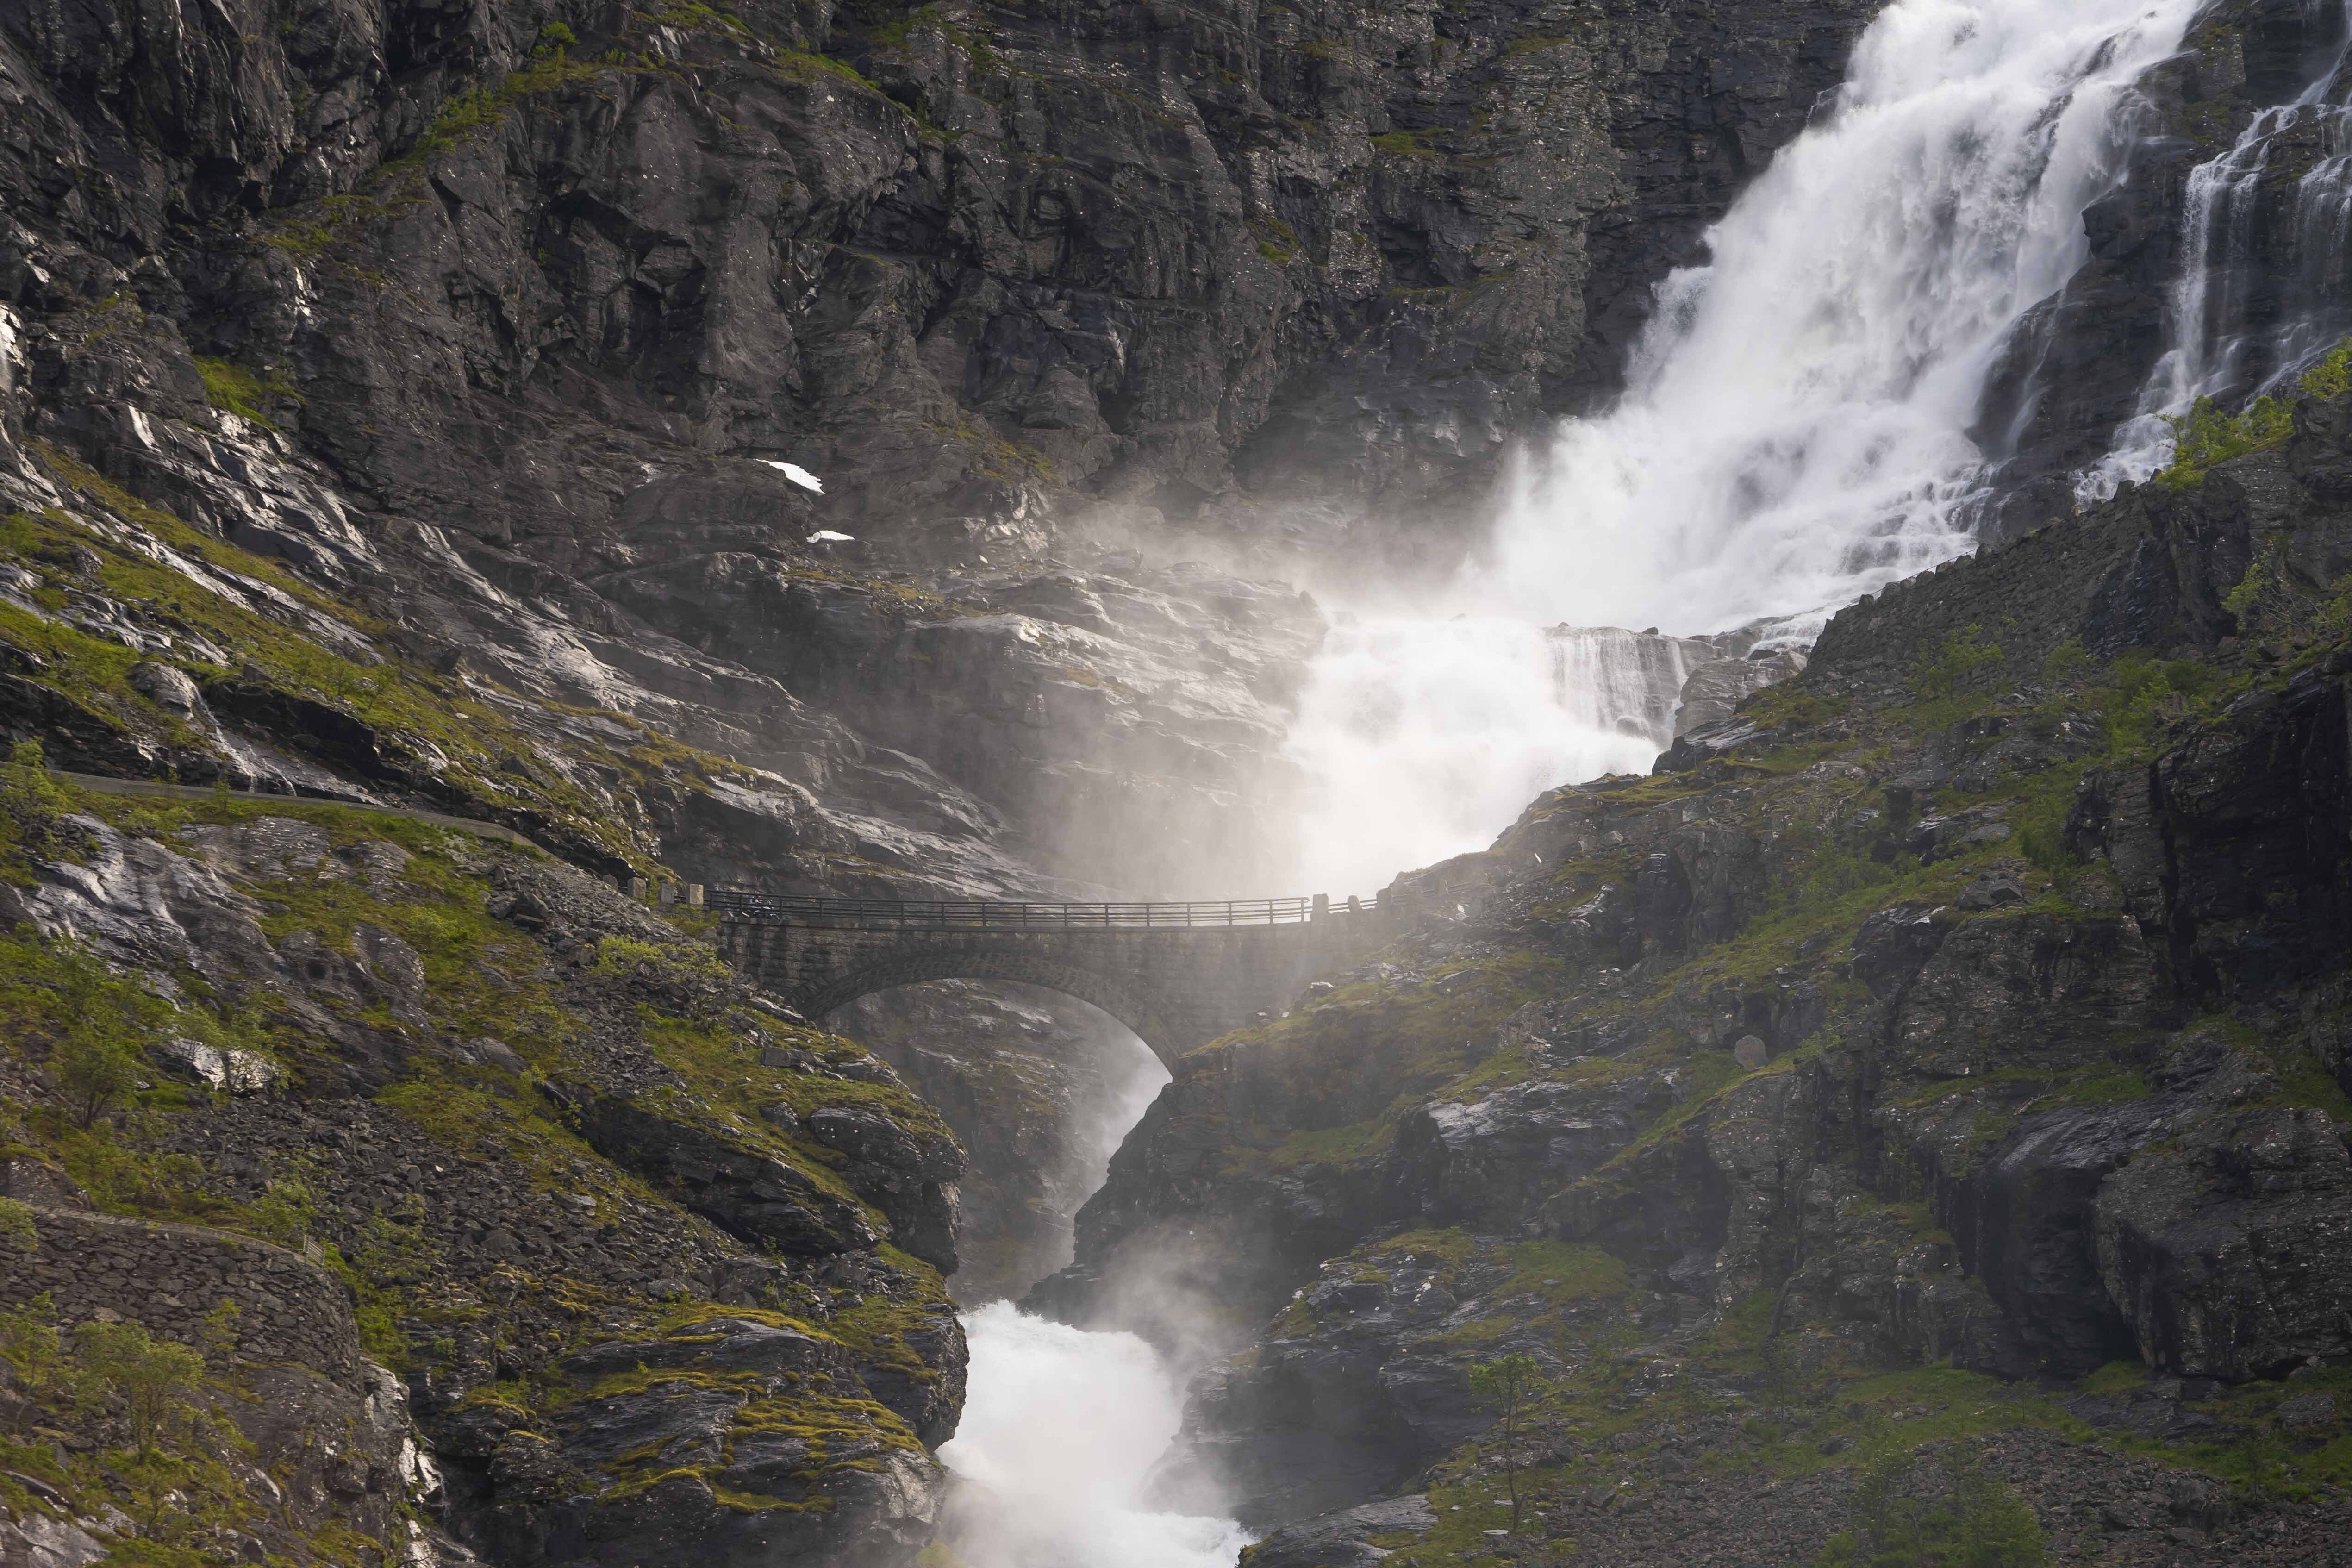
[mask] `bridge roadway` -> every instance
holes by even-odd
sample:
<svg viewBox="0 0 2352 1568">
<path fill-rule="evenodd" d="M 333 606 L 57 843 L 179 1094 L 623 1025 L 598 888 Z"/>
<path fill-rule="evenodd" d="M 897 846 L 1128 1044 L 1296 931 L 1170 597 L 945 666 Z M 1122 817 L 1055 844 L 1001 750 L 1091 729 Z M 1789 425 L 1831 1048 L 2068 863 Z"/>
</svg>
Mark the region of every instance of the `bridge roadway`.
<svg viewBox="0 0 2352 1568">
<path fill-rule="evenodd" d="M 721 919 L 720 948 L 736 966 L 811 1018 L 820 1018 L 859 996 L 898 985 L 950 978 L 1020 982 L 1061 992 L 1099 1007 L 1134 1031 L 1165 1062 L 1292 1003 L 1309 982 L 1351 967 L 1395 935 L 1401 912 L 1392 902 L 1348 900 L 1337 907 L 1322 897 L 1202 903 L 1055 903 L 871 900 L 779 895 L 739 889 L 713 889 L 707 904 Z"/>
</svg>

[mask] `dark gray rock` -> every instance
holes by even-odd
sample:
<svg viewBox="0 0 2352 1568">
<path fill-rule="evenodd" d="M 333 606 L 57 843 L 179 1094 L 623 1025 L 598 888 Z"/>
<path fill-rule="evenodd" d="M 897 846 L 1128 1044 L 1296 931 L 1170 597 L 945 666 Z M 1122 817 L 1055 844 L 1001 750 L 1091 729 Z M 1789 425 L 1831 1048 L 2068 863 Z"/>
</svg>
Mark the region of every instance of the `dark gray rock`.
<svg viewBox="0 0 2352 1568">
<path fill-rule="evenodd" d="M 2345 1281 L 2352 1277 L 2352 1162 L 2337 1126 L 2324 1110 L 2298 1108 L 2240 1112 L 2202 1121 L 2177 1136 L 2171 1148 L 2142 1155 L 2102 1184 L 2097 1200 L 2097 1263 L 2108 1293 L 2125 1311 L 2144 1360 L 2181 1373 L 2230 1380 L 2281 1375 L 2300 1363 L 2352 1353 L 2352 1328 L 2343 1310 Z"/>
<path fill-rule="evenodd" d="M 1375 1501 L 1277 1529 L 1244 1552 L 1242 1562 L 1245 1568 L 1368 1568 L 1391 1553 L 1370 1543 L 1368 1537 L 1427 1530 L 1438 1521 L 1426 1496 L 1417 1494 Z"/>
</svg>

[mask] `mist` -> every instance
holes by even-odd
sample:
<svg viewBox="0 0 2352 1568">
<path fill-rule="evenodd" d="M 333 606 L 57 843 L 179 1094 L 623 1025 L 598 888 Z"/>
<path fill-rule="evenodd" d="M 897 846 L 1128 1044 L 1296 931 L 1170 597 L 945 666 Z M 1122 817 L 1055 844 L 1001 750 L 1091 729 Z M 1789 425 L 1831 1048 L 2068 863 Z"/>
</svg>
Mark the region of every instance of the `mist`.
<svg viewBox="0 0 2352 1568">
<path fill-rule="evenodd" d="M 2136 128 L 2136 81 L 2177 47 L 2195 6 L 2188 0 L 2107 0 L 2060 6 L 2044 0 L 1906 0 L 1884 13 L 1860 42 L 1832 115 L 1784 148 L 1706 236 L 1708 260 L 1663 279 L 1618 400 L 1601 414 L 1563 421 L 1510 468 L 1483 549 L 1414 600 L 1404 586 L 1332 600 L 1339 622 L 1309 668 L 1286 748 L 1306 776 L 1297 867 L 1302 884 L 1337 891 L 1378 885 L 1402 869 L 1484 847 L 1541 790 L 1612 772 L 1644 771 L 1675 731 L 1672 716 L 1687 665 L 1611 626 L 1736 636 L 1738 651 L 1810 647 L 1831 613 L 1858 597 L 1968 550 L 1987 461 L 1972 435 L 1988 375 L 2025 312 L 2061 286 L 2088 254 L 2081 214 L 2121 178 Z"/>
<path fill-rule="evenodd" d="M 1177 1374 L 1152 1347 L 1132 1333 L 1079 1330 L 1024 1313 L 1000 1301 L 964 1317 L 972 1359 L 967 1402 L 958 1435 L 939 1454 L 961 1483 L 951 1499 L 946 1540 L 971 1568 L 1228 1568 L 1251 1537 L 1228 1520 L 1159 1512 L 1147 1499 L 1153 1472 L 1181 1422 L 1183 1391 Z"/>
</svg>

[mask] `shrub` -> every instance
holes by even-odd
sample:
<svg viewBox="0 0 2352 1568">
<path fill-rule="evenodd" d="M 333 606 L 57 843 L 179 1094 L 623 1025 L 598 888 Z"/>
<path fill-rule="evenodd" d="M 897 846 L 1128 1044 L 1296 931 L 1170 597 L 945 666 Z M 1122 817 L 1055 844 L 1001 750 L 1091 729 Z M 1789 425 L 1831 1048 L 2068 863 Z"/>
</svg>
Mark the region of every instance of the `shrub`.
<svg viewBox="0 0 2352 1568">
<path fill-rule="evenodd" d="M 1819 1568 L 2042 1568 L 2048 1561 L 2046 1537 L 2031 1510 L 2011 1488 L 1990 1475 L 1975 1458 L 1947 1454 L 1941 1465 L 1948 1489 L 1940 1498 L 1922 1499 L 1910 1487 L 1917 1466 L 1912 1454 L 1897 1452 L 1872 1463 L 1857 1485 L 1853 1501 L 1853 1528 L 1832 1537 L 1818 1557 Z"/>
<path fill-rule="evenodd" d="M 2284 447 L 2292 434 L 2292 406 L 2305 397 L 2332 398 L 2352 389 L 2352 337 L 2347 337 L 2281 396 L 2263 396 L 2236 415 L 2224 415 L 2210 397 L 2198 399 L 2187 415 L 2164 416 L 2175 442 L 2171 462 L 2152 481 L 2170 490 L 2196 488 L 2212 466 L 2255 452 Z"/>
<path fill-rule="evenodd" d="M 0 1197 L 0 1249 L 31 1253 L 38 1250 L 39 1241 L 32 1207 L 20 1200 Z"/>
<path fill-rule="evenodd" d="M 47 773 L 43 749 L 37 740 L 16 742 L 5 763 L 0 765 L 0 812 L 22 846 L 35 855 L 52 857 L 78 852 L 83 843 L 83 835 L 65 820 L 75 805 L 71 795 Z"/>
<path fill-rule="evenodd" d="M 2093 662 L 2078 637 L 2070 637 L 2053 648 L 2044 660 L 2042 674 L 2042 683 L 2053 689 L 2070 689 L 2080 684 L 2087 675 Z"/>
<path fill-rule="evenodd" d="M 268 1182 L 262 1195 L 250 1207 L 252 1224 L 267 1238 L 290 1247 L 299 1247 L 306 1240 L 318 1217 L 319 1202 L 310 1183 L 299 1173 L 275 1176 Z"/>
<path fill-rule="evenodd" d="M 169 1426 L 194 1420 L 188 1397 L 200 1384 L 205 1368 L 201 1354 L 185 1345 L 153 1339 L 144 1328 L 135 1323 L 85 1322 L 77 1328 L 73 1342 L 77 1358 L 122 1405 L 140 1458 L 153 1458 Z"/>
<path fill-rule="evenodd" d="M 1932 654 L 1923 658 L 1914 677 L 1914 686 L 1919 696 L 1929 700 L 1948 699 L 1971 681 L 1979 671 L 2000 663 L 2004 656 L 2000 644 L 1984 641 L 1980 628 L 1973 624 L 1947 636 Z"/>
</svg>

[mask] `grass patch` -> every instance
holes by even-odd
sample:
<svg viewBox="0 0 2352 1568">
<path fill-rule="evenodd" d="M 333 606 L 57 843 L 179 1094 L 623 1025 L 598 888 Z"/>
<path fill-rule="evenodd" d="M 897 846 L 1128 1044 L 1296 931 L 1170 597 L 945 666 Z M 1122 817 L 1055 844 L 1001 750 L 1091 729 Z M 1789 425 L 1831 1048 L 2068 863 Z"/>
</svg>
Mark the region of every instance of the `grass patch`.
<svg viewBox="0 0 2352 1568">
<path fill-rule="evenodd" d="M 199 355 L 194 361 L 205 383 L 209 401 L 215 406 L 268 427 L 278 428 L 264 410 L 272 403 L 304 401 L 290 384 L 274 378 L 266 378 L 245 367 L 225 359 Z"/>
</svg>

